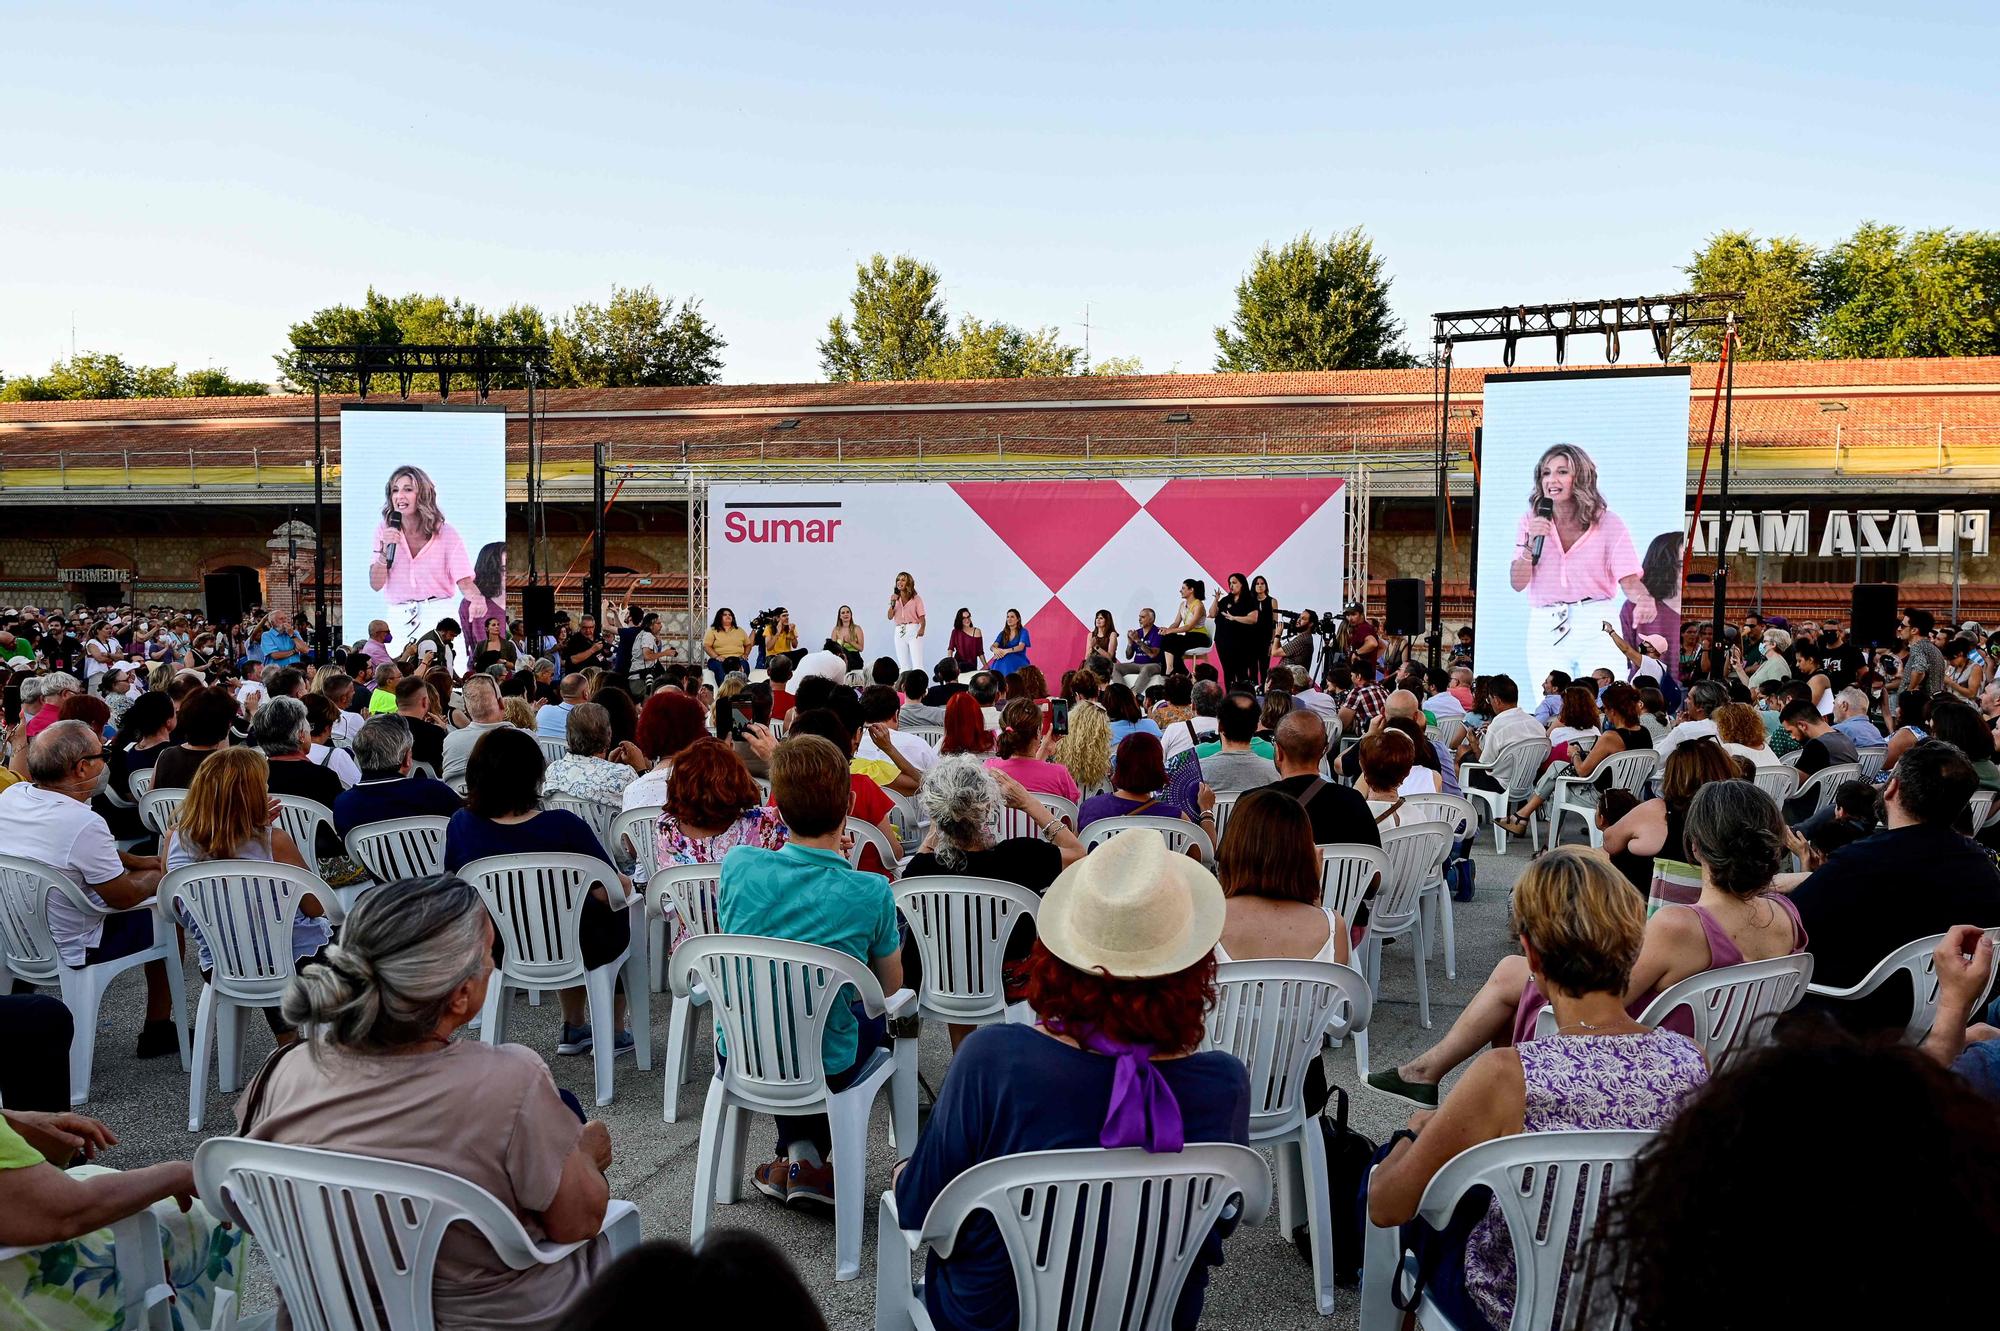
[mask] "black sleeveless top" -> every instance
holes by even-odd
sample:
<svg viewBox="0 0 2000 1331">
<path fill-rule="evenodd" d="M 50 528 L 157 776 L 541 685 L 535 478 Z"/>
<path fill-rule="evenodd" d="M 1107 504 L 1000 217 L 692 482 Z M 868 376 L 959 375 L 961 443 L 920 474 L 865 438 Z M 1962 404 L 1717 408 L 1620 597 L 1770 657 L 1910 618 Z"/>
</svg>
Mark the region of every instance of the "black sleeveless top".
<svg viewBox="0 0 2000 1331">
<path fill-rule="evenodd" d="M 1654 863 L 1655 857 L 1684 862 L 1688 861 L 1684 838 L 1687 810 L 1677 810 L 1670 803 L 1667 807 L 1667 826 L 1665 839 L 1657 856 L 1642 856 L 1625 849 L 1610 856 L 1615 865 L 1641 894 L 1651 897 Z"/>
</svg>

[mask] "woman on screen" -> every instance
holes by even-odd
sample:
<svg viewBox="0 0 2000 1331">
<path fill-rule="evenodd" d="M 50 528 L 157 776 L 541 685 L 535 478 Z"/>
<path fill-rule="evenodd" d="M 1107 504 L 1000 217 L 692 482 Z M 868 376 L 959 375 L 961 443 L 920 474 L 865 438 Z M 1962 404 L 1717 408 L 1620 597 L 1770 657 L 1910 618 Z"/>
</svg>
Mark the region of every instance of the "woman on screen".
<svg viewBox="0 0 2000 1331">
<path fill-rule="evenodd" d="M 1622 588 L 1637 622 L 1651 624 L 1656 612 L 1655 599 L 1642 580 L 1642 570 L 1626 525 L 1607 505 L 1598 487 L 1596 464 L 1581 447 L 1565 443 L 1548 448 L 1537 463 L 1527 510 L 1519 521 L 1509 572 L 1512 589 L 1527 592 L 1529 607 L 1526 644 L 1528 678 L 1538 679 L 1557 669 L 1577 678 L 1601 666 L 1622 675 L 1624 663 L 1601 631 L 1601 623 Z"/>
<path fill-rule="evenodd" d="M 397 643 L 407 642 L 459 609 L 460 598 L 484 600 L 462 538 L 441 513 L 435 485 L 423 469 L 408 464 L 394 469 L 385 486 L 385 504 L 374 536 L 369 575 L 370 588 L 382 593 L 391 609 L 389 617 Z"/>
<path fill-rule="evenodd" d="M 457 617 L 468 638 L 487 639 L 487 622 L 496 622 L 503 632 L 507 626 L 505 603 L 506 589 L 506 544 L 497 540 L 484 545 L 474 561 L 473 579 L 476 590 L 462 599 Z"/>
<path fill-rule="evenodd" d="M 1653 612 L 1650 620 L 1641 616 L 1637 602 L 1628 600 L 1620 610 L 1620 636 L 1637 648 L 1645 637 L 1657 636 L 1666 645 L 1681 641 L 1682 548 L 1684 534 L 1678 530 L 1657 534 L 1651 541 L 1641 561 L 1641 582 L 1653 600 Z M 1662 669 L 1671 672 L 1679 680 L 1678 661 L 1664 647 L 1659 654 Z M 1627 678 L 1638 668 L 1633 662 Z"/>
</svg>

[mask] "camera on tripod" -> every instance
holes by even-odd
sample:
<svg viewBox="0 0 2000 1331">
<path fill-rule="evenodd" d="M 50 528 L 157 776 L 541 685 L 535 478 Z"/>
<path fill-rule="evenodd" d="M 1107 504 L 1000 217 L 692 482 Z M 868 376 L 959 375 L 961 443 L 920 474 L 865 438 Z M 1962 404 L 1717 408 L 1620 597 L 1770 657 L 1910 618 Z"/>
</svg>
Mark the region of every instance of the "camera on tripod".
<svg viewBox="0 0 2000 1331">
<path fill-rule="evenodd" d="M 767 628 L 776 624 L 780 616 L 786 614 L 786 607 L 780 606 L 761 611 L 751 620 L 751 630 L 753 634 L 761 633 Z"/>
</svg>

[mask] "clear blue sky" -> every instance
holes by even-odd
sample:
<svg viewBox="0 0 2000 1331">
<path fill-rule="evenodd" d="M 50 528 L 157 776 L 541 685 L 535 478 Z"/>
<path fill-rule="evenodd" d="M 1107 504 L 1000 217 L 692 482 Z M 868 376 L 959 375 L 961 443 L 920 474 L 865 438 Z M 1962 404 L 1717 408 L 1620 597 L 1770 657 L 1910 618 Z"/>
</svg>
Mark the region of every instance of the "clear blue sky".
<svg viewBox="0 0 2000 1331">
<path fill-rule="evenodd" d="M 0 110 L 10 148 L 0 169 L 0 372 L 38 371 L 76 345 L 267 379 L 289 321 L 378 285 L 559 310 L 622 283 L 699 296 L 728 339 L 725 379 L 737 383 L 819 379 L 814 343 L 851 288 L 854 263 L 876 250 L 913 253 L 942 268 L 952 310 L 1081 333 L 1088 301 L 1097 355 L 1139 355 L 1148 370 L 1208 370 L 1234 284 L 1261 242 L 1362 224 L 1388 258 L 1398 313 L 1424 338 L 1432 310 L 1678 289 L 1678 267 L 1708 233 L 1730 225 L 1830 242 L 1865 217 L 1913 225 L 2000 226 L 2000 99 L 1993 74 L 2000 5 L 1963 4 L 1487 5 L 1240 4 L 786 5 L 734 0 L 712 5 L 407 5 L 13 5 L 6 19 Z"/>
</svg>

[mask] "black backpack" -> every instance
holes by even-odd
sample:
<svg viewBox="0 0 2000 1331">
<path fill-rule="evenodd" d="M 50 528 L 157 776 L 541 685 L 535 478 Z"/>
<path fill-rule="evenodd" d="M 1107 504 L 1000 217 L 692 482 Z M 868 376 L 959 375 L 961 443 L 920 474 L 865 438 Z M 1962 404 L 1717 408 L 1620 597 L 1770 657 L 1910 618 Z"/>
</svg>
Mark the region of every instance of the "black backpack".
<svg viewBox="0 0 2000 1331">
<path fill-rule="evenodd" d="M 1379 1146 L 1375 1142 L 1348 1126 L 1348 1097 L 1345 1090 L 1334 1086 L 1330 1100 L 1331 1115 L 1322 1110 L 1317 1120 L 1324 1137 L 1327 1177 L 1316 1184 L 1325 1189 L 1330 1200 L 1332 1254 L 1335 1284 L 1342 1288 L 1356 1288 L 1361 1282 L 1365 1236 L 1362 1187 Z M 1302 1258 L 1311 1264 L 1311 1247 L 1308 1226 L 1295 1226 L 1291 1237 Z"/>
</svg>

